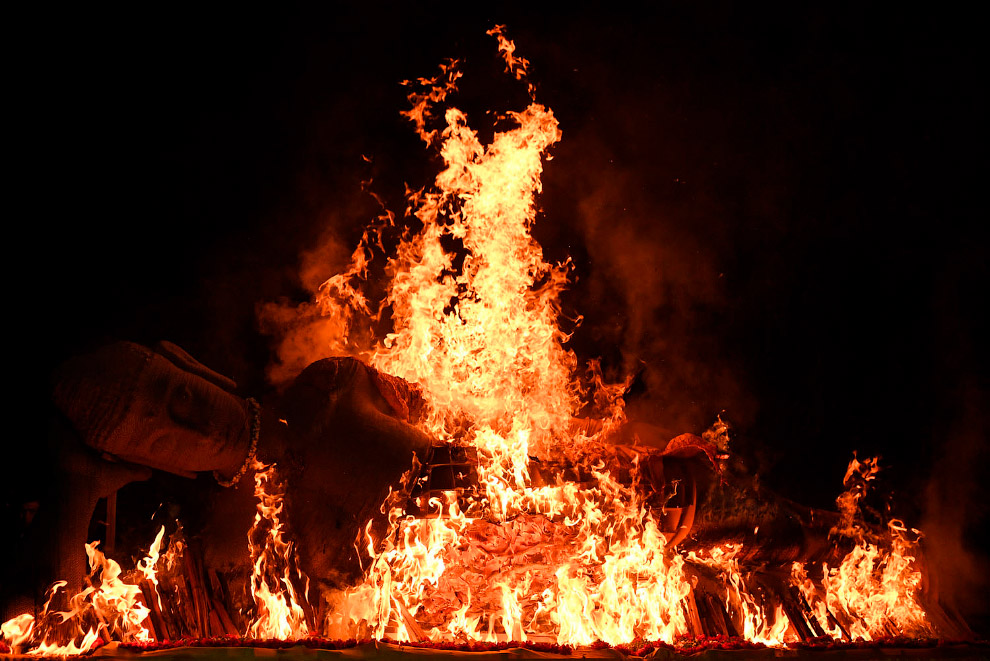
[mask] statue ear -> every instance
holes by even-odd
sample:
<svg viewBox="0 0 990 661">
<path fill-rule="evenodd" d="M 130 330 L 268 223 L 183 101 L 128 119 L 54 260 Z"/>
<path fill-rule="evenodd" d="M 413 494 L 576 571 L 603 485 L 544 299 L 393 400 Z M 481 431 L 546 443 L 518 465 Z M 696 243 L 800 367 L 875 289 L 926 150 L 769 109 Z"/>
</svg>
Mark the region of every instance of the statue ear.
<svg viewBox="0 0 990 661">
<path fill-rule="evenodd" d="M 233 380 L 214 371 L 202 364 L 180 347 L 168 341 L 160 341 L 155 347 L 155 351 L 165 357 L 175 365 L 183 370 L 198 376 L 231 393 L 237 391 L 237 385 Z"/>
</svg>

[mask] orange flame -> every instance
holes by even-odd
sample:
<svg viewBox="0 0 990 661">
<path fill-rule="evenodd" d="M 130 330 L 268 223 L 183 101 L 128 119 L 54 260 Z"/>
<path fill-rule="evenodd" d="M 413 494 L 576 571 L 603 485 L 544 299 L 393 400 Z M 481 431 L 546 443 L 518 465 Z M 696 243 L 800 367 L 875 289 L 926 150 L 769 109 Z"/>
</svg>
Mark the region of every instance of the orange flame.
<svg viewBox="0 0 990 661">
<path fill-rule="evenodd" d="M 390 308 L 393 329 L 366 358 L 379 369 L 420 385 L 427 411 L 418 424 L 437 441 L 476 449 L 479 493 L 469 496 L 456 489 L 432 494 L 424 504 L 432 516 L 406 517 L 401 500 L 419 468 L 416 458 L 399 491 L 381 506 L 391 525 L 388 535 L 376 541 L 365 526 L 365 541 L 371 561 L 361 583 L 337 595 L 321 628 L 332 636 L 399 640 L 551 640 L 565 645 L 622 644 L 637 639 L 670 642 L 688 630 L 685 602 L 691 591 L 683 555 L 672 551 L 638 487 L 638 465 L 633 464 L 631 486 L 610 473 L 601 459 L 609 431 L 624 421 L 623 385 L 605 384 L 594 367 L 590 393 L 577 377 L 578 363 L 559 324 L 561 293 L 567 284 L 570 263 L 548 264 L 532 234 L 544 157 L 562 135 L 552 111 L 534 100 L 534 86 L 526 80 L 527 60 L 515 56 L 515 46 L 497 25 L 492 31 L 509 74 L 526 83 L 532 101 L 523 111 L 507 113 L 489 144 L 483 143 L 460 109 L 445 108 L 442 128 L 430 128 L 436 107 L 454 93 L 461 74 L 452 60 L 433 79 L 420 79 L 408 97 L 414 108 L 405 112 L 424 142 L 437 147 L 445 165 L 430 189 L 409 193 L 410 209 L 420 228 L 405 235 L 388 263 L 389 280 L 383 305 Z M 921 584 L 905 526 L 891 521 L 891 551 L 862 540 L 835 569 L 824 565 L 822 586 L 816 586 L 800 563 L 792 565 L 791 577 L 821 628 L 834 638 L 872 638 L 893 633 L 926 634 L 932 631 L 916 598 Z M 275 466 L 254 461 L 257 513 L 248 537 L 256 612 L 247 634 L 257 638 L 298 639 L 316 625 L 308 601 L 308 584 L 285 528 L 284 489 Z M 3 638 L 16 646 L 38 643 L 31 655 L 72 655 L 90 651 L 101 638 L 149 641 L 139 589 L 120 580 L 120 567 L 87 545 L 94 585 L 69 600 L 70 611 L 43 614 L 39 622 L 27 613 L 2 624 Z M 745 639 L 772 646 L 794 641 L 796 634 L 781 606 L 760 604 L 739 567 L 742 545 L 729 543 L 686 556 L 688 561 L 715 569 L 725 588 L 725 605 Z M 339 322 L 339 333 L 329 352 L 357 352 L 354 327 L 376 315 L 359 284 L 367 275 L 375 230 L 369 229 L 352 255 L 351 267 L 322 285 L 316 307 Z M 843 516 L 840 532 L 854 530 L 858 502 L 878 469 L 876 460 L 853 460 L 845 476 L 846 493 L 837 501 Z M 575 467 L 581 478 L 534 485 L 529 466 L 533 459 Z M 136 569 L 154 586 L 164 528 Z M 71 640 L 60 645 L 49 639 L 52 619 L 75 626 Z M 583 402 L 590 399 L 602 414 L 589 424 L 574 424 Z M 724 443 L 725 425 L 720 421 L 710 436 Z"/>
<path fill-rule="evenodd" d="M 405 235 L 388 263 L 387 305 L 394 328 L 367 358 L 376 368 L 420 385 L 428 406 L 421 428 L 438 440 L 477 449 L 479 496 L 460 499 L 454 491 L 430 503 L 436 518 L 391 517 L 394 524 L 380 551 L 370 537 L 367 548 L 374 560 L 362 584 L 344 593 L 328 620 L 332 632 L 351 633 L 359 629 L 377 637 L 486 640 L 546 637 L 563 644 L 622 643 L 636 638 L 669 641 L 687 629 L 682 601 L 690 591 L 681 556 L 666 551 L 663 534 L 635 488 L 623 486 L 592 460 L 608 430 L 624 421 L 622 387 L 596 382 L 588 394 L 576 378 L 577 362 L 558 323 L 560 293 L 567 284 L 569 263 L 548 264 L 532 235 L 544 156 L 562 135 L 552 111 L 534 100 L 534 87 L 526 81 L 527 60 L 517 57 L 513 43 L 499 25 L 488 33 L 495 36 L 508 73 L 527 83 L 532 102 L 523 111 L 506 113 L 489 144 L 483 144 L 464 113 L 451 106 L 443 111 L 443 128 L 430 129 L 436 107 L 457 90 L 457 62 L 446 63 L 435 78 L 419 80 L 406 115 L 425 142 L 438 148 L 444 164 L 432 188 L 409 193 L 409 209 L 421 228 Z M 768 614 L 745 585 L 736 557 L 742 547 L 730 544 L 690 558 L 717 569 L 725 583 L 726 601 L 747 641 L 779 645 L 798 636 L 780 605 Z M 873 558 L 866 546 L 826 576 L 823 601 L 801 566 L 792 575 L 825 631 L 839 632 L 826 607 L 857 572 L 868 574 Z M 579 463 L 591 477 L 585 482 L 533 486 L 529 466 L 533 458 Z M 877 469 L 875 460 L 853 461 L 844 481 L 849 490 L 839 501 L 845 529 L 851 527 L 858 501 Z M 329 281 L 320 302 L 326 312 L 344 317 L 368 306 L 359 291 L 342 288 L 339 279 Z M 882 564 L 886 582 L 897 580 L 902 590 L 913 580 L 907 557 L 896 553 Z M 573 424 L 583 399 L 591 395 L 604 417 L 591 426 Z M 346 277 L 365 273 L 367 234 Z M 896 616 L 903 630 L 924 619 L 906 605 L 897 608 L 913 614 Z M 849 618 L 868 618 L 846 597 Z M 515 541 L 524 530 L 545 543 Z M 887 604 L 891 596 L 866 599 Z"/>
<path fill-rule="evenodd" d="M 156 588 L 158 584 L 157 572 L 155 568 L 160 558 L 160 551 L 165 531 L 165 527 L 163 525 L 149 549 L 148 555 L 137 563 L 136 569 L 143 574 L 146 580 Z M 155 593 L 157 598 L 159 608 L 162 608 L 161 596 L 155 589 Z"/>
<path fill-rule="evenodd" d="M 828 610 L 826 603 L 819 588 L 808 576 L 804 563 L 796 562 L 792 564 L 791 583 L 796 586 L 810 609 L 810 613 L 825 634 L 835 640 L 841 640 L 847 638 Z"/>
</svg>

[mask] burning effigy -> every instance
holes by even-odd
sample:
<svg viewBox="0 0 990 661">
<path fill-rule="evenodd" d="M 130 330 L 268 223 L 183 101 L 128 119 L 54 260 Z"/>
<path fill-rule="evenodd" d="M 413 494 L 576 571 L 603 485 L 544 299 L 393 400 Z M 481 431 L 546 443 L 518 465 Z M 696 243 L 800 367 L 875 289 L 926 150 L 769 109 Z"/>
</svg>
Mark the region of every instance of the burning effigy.
<svg viewBox="0 0 990 661">
<path fill-rule="evenodd" d="M 181 644 L 352 647 L 363 641 L 469 651 L 527 645 L 550 653 L 608 648 L 630 654 L 723 647 L 807 647 L 863 641 L 926 641 L 967 638 L 967 628 L 927 589 L 919 532 L 894 519 L 883 529 L 864 523 L 858 506 L 878 467 L 874 460 L 852 460 L 835 513 L 811 510 L 783 500 L 761 501 L 726 465 L 731 453 L 728 426 L 718 419 L 707 432 L 664 438 L 654 428 L 629 424 L 622 405 L 626 383 L 606 383 L 594 363 L 582 367 L 560 325 L 560 295 L 569 282 L 569 263 L 548 263 L 532 234 L 547 151 L 563 136 L 551 109 L 539 103 L 512 42 L 493 29 L 507 73 L 527 86 L 530 104 L 501 118 L 490 142 L 483 142 L 465 114 L 448 103 L 461 74 L 456 62 L 445 63 L 435 77 L 410 82 L 408 118 L 423 141 L 438 152 L 444 163 L 431 188 L 409 192 L 408 226 L 388 215 L 365 233 L 348 269 L 325 282 L 312 308 L 333 324 L 320 349 L 271 400 L 258 402 L 175 345 L 115 344 L 68 362 L 57 375 L 54 398 L 65 448 L 61 475 L 70 495 L 52 550 L 60 580 L 39 603 L 3 623 L 4 644 L 15 653 L 62 656 L 86 653 L 108 643 L 138 651 Z M 229 540 L 162 530 L 129 573 L 86 538 L 95 502 L 153 470 L 188 476 L 212 472 L 234 509 L 250 508 L 254 521 L 239 533 L 238 554 L 225 566 L 210 566 L 204 547 L 227 549 Z M 385 257 L 385 298 L 371 302 L 364 288 L 374 251 L 385 252 L 386 228 L 401 236 Z M 366 341 L 387 310 L 389 332 Z M 757 506 L 741 515 L 740 502 Z"/>
</svg>

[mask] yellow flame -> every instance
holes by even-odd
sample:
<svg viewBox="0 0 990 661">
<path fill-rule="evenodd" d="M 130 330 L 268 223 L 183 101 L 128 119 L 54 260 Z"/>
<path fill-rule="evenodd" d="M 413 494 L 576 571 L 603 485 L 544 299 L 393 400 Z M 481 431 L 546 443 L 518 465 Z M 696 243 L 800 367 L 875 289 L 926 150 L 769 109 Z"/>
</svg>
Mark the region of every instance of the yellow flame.
<svg viewBox="0 0 990 661">
<path fill-rule="evenodd" d="M 387 265 L 391 277 L 385 303 L 390 306 L 393 329 L 369 359 L 376 368 L 419 384 L 429 405 L 422 428 L 439 440 L 476 447 L 479 456 L 478 483 L 483 492 L 465 514 L 454 497 L 433 506 L 443 510 L 443 517 L 401 521 L 381 552 L 368 544 L 374 560 L 362 584 L 349 592 L 332 618 L 334 626 L 367 626 L 375 636 L 391 635 L 403 641 L 410 636 L 409 615 L 415 616 L 425 599 L 444 604 L 447 617 L 422 634 L 426 636 L 524 640 L 536 628 L 564 643 L 625 642 L 637 636 L 670 641 L 687 630 L 680 600 L 688 593 L 680 556 L 665 557 L 663 534 L 636 491 L 618 483 L 603 469 L 592 470 L 590 483 L 531 486 L 530 457 L 580 460 L 581 450 L 601 443 L 597 435 L 575 432 L 574 418 L 582 402 L 576 360 L 558 323 L 560 293 L 566 285 L 569 263 L 548 264 L 532 234 L 545 152 L 562 137 L 553 111 L 534 101 L 521 111 L 508 113 L 489 144 L 483 144 L 464 113 L 453 107 L 445 108 L 443 129 L 428 131 L 433 109 L 456 88 L 456 63 L 450 63 L 433 79 L 419 81 L 422 91 L 409 94 L 415 108 L 406 113 L 426 142 L 437 145 L 444 164 L 432 189 L 411 193 L 409 205 L 422 228 L 402 241 Z M 531 571 L 511 567 L 513 559 L 478 549 L 469 538 L 481 513 L 506 536 L 519 516 L 540 516 L 560 539 L 543 539 L 545 546 L 555 546 L 553 562 L 536 563 Z M 515 46 L 494 28 L 509 73 L 524 80 L 527 61 L 515 56 Z M 599 435 L 622 416 L 622 396 L 611 392 L 609 419 L 596 427 Z M 500 565 L 506 573 L 472 589 L 469 581 Z M 321 298 L 328 309 L 357 296 Z"/>
<path fill-rule="evenodd" d="M 621 484 L 601 466 L 587 466 L 587 482 L 532 486 L 530 458 L 588 464 L 606 432 L 623 419 L 621 388 L 598 384 L 597 400 L 605 417 L 594 425 L 574 425 L 582 400 L 576 360 L 559 325 L 559 295 L 567 283 L 569 263 L 549 264 L 532 235 L 544 158 L 562 134 L 552 111 L 533 100 L 523 111 L 506 113 L 490 142 L 484 145 L 463 112 L 451 106 L 443 110 L 443 129 L 429 129 L 435 108 L 455 90 L 459 74 L 453 61 L 436 78 L 419 80 L 421 90 L 409 95 L 414 108 L 406 113 L 425 142 L 437 146 L 444 164 L 431 189 L 411 193 L 410 208 L 421 228 L 403 239 L 389 261 L 386 305 L 390 307 L 393 329 L 369 358 L 376 368 L 420 385 L 428 405 L 421 427 L 438 440 L 477 448 L 479 495 L 463 513 L 455 496 L 434 505 L 444 516 L 399 522 L 379 553 L 369 539 L 373 563 L 362 584 L 349 591 L 330 618 L 331 631 L 367 631 L 404 640 L 419 634 L 433 639 L 524 640 L 537 633 L 563 644 L 622 643 L 637 637 L 670 642 L 688 629 L 681 601 L 690 590 L 679 555 L 666 553 L 663 533 L 636 489 Z M 515 55 L 514 45 L 499 26 L 492 30 L 509 73 L 524 81 L 527 62 Z M 432 624 L 420 633 L 410 623 L 426 602 L 432 606 L 422 620 Z M 337 310 L 348 295 L 321 298 L 326 310 Z"/>
<path fill-rule="evenodd" d="M 796 562 L 792 564 L 791 577 L 791 583 L 798 588 L 805 601 L 812 616 L 825 634 L 835 640 L 842 640 L 847 638 L 829 612 L 823 595 L 819 588 L 808 576 L 804 563 Z"/>
<path fill-rule="evenodd" d="M 305 592 L 300 592 L 297 586 L 302 582 L 308 591 L 308 579 L 298 567 L 293 544 L 286 539 L 282 516 L 284 505 L 284 486 L 277 481 L 276 464 L 265 465 L 255 460 L 253 467 L 255 474 L 255 495 L 258 500 L 254 523 L 248 537 L 250 554 L 253 565 L 251 587 L 256 607 L 256 613 L 248 628 L 248 635 L 257 638 L 295 639 L 307 635 L 309 631 L 304 608 Z"/>
<path fill-rule="evenodd" d="M 158 582 L 156 566 L 160 557 L 160 551 L 165 531 L 165 527 L 163 525 L 149 549 L 148 555 L 137 563 L 136 569 L 143 574 L 146 580 L 157 589 Z M 159 608 L 161 608 L 162 604 L 160 594 L 155 590 Z"/>
<path fill-rule="evenodd" d="M 35 623 L 34 616 L 29 613 L 24 613 L 9 620 L 0 625 L 0 633 L 7 644 L 12 647 L 18 647 L 30 640 L 33 632 Z"/>
</svg>

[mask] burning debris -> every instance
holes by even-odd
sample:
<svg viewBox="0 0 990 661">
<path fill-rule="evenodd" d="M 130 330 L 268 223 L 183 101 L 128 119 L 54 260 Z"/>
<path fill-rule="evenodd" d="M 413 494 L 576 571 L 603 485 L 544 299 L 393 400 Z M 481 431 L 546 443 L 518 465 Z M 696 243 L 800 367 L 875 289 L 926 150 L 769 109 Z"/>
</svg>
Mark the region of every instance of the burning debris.
<svg viewBox="0 0 990 661">
<path fill-rule="evenodd" d="M 250 611 L 237 612 L 226 577 L 204 564 L 202 552 L 176 532 L 162 555 L 162 532 L 129 579 L 91 543 L 89 587 L 67 600 L 67 611 L 48 606 L 72 585 L 58 584 L 39 615 L 21 614 L 2 625 L 8 646 L 39 655 L 85 653 L 102 642 L 136 643 L 227 635 L 291 641 L 317 635 L 339 640 L 368 638 L 426 645 L 523 643 L 571 646 L 685 643 L 724 635 L 771 647 L 823 639 L 851 642 L 897 636 L 959 636 L 965 627 L 925 600 L 917 533 L 892 520 L 886 532 L 872 531 L 856 518 L 859 500 L 878 466 L 875 461 L 852 460 L 838 516 L 780 504 L 766 521 L 801 536 L 793 545 L 746 536 L 709 513 L 696 524 L 696 513 L 726 485 L 727 427 L 721 420 L 701 438 L 687 433 L 656 446 L 618 442 L 628 430 L 620 385 L 579 378 L 578 361 L 560 327 L 560 294 L 567 285 L 570 263 L 549 264 L 531 233 L 545 154 L 562 137 L 557 121 L 527 81 L 530 105 L 500 119 L 499 128 L 487 145 L 457 107 L 438 108 L 455 91 L 460 72 L 452 61 L 434 78 L 411 83 L 409 118 L 426 144 L 436 148 L 445 163 L 432 188 L 409 193 L 411 221 L 386 259 L 387 289 L 376 310 L 361 289 L 376 252 L 385 250 L 379 229 L 367 232 L 349 269 L 323 285 L 317 307 L 340 322 L 332 350 L 352 357 L 315 359 L 276 399 L 261 406 L 237 394 L 235 385 L 168 343 L 153 350 L 125 342 L 72 362 L 61 375 L 55 401 L 79 440 L 110 459 L 186 475 L 208 470 L 236 493 L 253 477 L 256 515 L 248 537 Z M 494 29 L 509 74 L 526 81 L 526 61 L 515 56 L 513 44 Z M 392 330 L 370 350 L 356 339 L 387 313 Z"/>
</svg>

